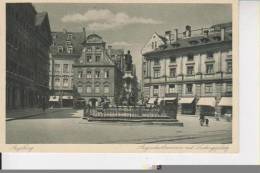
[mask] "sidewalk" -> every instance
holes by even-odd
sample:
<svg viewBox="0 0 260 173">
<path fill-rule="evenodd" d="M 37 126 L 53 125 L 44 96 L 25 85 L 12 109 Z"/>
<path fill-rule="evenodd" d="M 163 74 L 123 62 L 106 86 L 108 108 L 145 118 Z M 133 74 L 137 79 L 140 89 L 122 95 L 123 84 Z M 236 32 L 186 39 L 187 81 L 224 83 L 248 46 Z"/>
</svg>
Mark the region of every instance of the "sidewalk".
<svg viewBox="0 0 260 173">
<path fill-rule="evenodd" d="M 215 120 L 217 119 L 213 116 L 205 116 L 205 118 L 209 119 L 211 121 L 221 121 L 230 122 L 226 120 L 226 118 L 221 116 L 220 118 L 219 116 L 219 120 Z M 197 117 L 199 121 L 199 115 L 191 115 L 181 114 L 177 114 L 177 120 L 179 116 L 180 117 L 195 117 L 196 118 Z"/>
<path fill-rule="evenodd" d="M 38 115 L 44 113 L 50 113 L 64 110 L 65 109 L 69 109 L 67 108 L 50 108 L 45 110 L 45 112 L 40 108 L 24 108 L 26 109 L 22 109 L 10 110 L 6 112 L 6 121 L 10 121 L 12 120 L 26 118 Z"/>
</svg>

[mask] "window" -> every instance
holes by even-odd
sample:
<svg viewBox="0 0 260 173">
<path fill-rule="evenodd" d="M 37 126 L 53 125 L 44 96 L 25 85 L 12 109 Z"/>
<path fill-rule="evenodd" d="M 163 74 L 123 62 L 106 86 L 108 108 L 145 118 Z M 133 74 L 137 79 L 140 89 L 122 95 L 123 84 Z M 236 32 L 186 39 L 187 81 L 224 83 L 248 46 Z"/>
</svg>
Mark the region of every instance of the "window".
<svg viewBox="0 0 260 173">
<path fill-rule="evenodd" d="M 84 72 L 80 71 L 78 73 L 78 78 L 82 78 L 83 77 L 83 73 Z"/>
<path fill-rule="evenodd" d="M 58 53 L 62 53 L 63 51 L 63 47 L 62 46 L 58 46 Z"/>
<path fill-rule="evenodd" d="M 213 59 L 214 55 L 213 56 L 213 52 L 207 52 L 207 58 L 209 59 Z"/>
<path fill-rule="evenodd" d="M 57 73 L 61 72 L 60 71 L 60 64 L 55 64 L 54 66 L 56 74 Z"/>
<path fill-rule="evenodd" d="M 176 68 L 171 68 L 170 71 L 170 77 L 176 77 Z"/>
<path fill-rule="evenodd" d="M 171 57 L 170 59 L 170 63 L 176 63 L 176 57 Z"/>
<path fill-rule="evenodd" d="M 100 57 L 102 56 L 98 55 L 96 56 L 95 57 L 95 61 L 98 62 L 100 61 Z"/>
<path fill-rule="evenodd" d="M 66 45 L 69 46 L 67 45 L 71 45 L 71 41 L 67 40 L 69 41 L 66 41 Z"/>
<path fill-rule="evenodd" d="M 60 85 L 60 80 L 61 79 L 57 78 L 55 80 L 55 86 L 59 87 Z"/>
<path fill-rule="evenodd" d="M 86 58 L 86 60 L 88 63 L 92 62 L 92 58 L 89 54 Z"/>
<path fill-rule="evenodd" d="M 188 54 L 187 58 L 188 56 L 188 61 L 193 61 L 194 59 L 193 55 L 192 54 Z"/>
<path fill-rule="evenodd" d="M 69 69 L 68 64 L 63 64 L 63 73 L 68 73 L 69 71 Z"/>
<path fill-rule="evenodd" d="M 87 52 L 91 52 L 92 50 L 92 48 L 91 47 L 87 47 Z"/>
<path fill-rule="evenodd" d="M 186 93 L 188 94 L 192 94 L 193 90 L 193 85 L 191 84 L 186 84 Z"/>
<path fill-rule="evenodd" d="M 227 83 L 226 88 L 226 92 L 227 92 L 231 93 L 232 91 L 232 83 Z"/>
<path fill-rule="evenodd" d="M 194 73 L 194 67 L 192 66 L 187 66 L 187 75 L 193 75 Z"/>
<path fill-rule="evenodd" d="M 91 71 L 87 71 L 86 79 L 87 78 L 92 78 L 92 72 Z"/>
<path fill-rule="evenodd" d="M 93 92 L 90 90 L 92 90 L 91 86 L 87 86 L 86 88 L 86 92 L 89 93 Z"/>
<path fill-rule="evenodd" d="M 70 46 L 67 48 L 67 52 L 70 54 L 74 53 L 73 52 L 73 48 L 74 47 Z"/>
<path fill-rule="evenodd" d="M 109 78 L 109 71 L 105 71 L 104 78 Z"/>
<path fill-rule="evenodd" d="M 83 92 L 83 88 L 81 86 L 77 87 L 77 89 L 78 93 L 82 93 Z"/>
<path fill-rule="evenodd" d="M 169 84 L 169 93 L 174 93 L 175 91 L 175 84 L 171 84 L 170 86 Z"/>
<path fill-rule="evenodd" d="M 100 87 L 99 86 L 95 86 L 95 93 L 100 93 Z"/>
<path fill-rule="evenodd" d="M 154 47 L 157 48 L 157 41 L 154 42 Z"/>
<path fill-rule="evenodd" d="M 153 88 L 153 96 L 158 96 L 159 92 L 159 86 L 157 85 L 156 84 Z"/>
<path fill-rule="evenodd" d="M 157 59 L 154 59 L 154 65 L 160 65 L 160 61 L 157 57 Z"/>
<path fill-rule="evenodd" d="M 232 61 L 228 61 L 227 64 L 227 73 L 232 73 Z"/>
<path fill-rule="evenodd" d="M 68 79 L 63 79 L 63 85 L 64 87 L 68 87 L 69 85 Z"/>
<path fill-rule="evenodd" d="M 160 70 L 159 69 L 155 69 L 154 72 L 154 78 L 159 78 L 160 76 Z"/>
<path fill-rule="evenodd" d="M 109 86 L 105 86 L 104 89 L 104 93 L 107 93 L 105 94 L 109 93 Z"/>
<path fill-rule="evenodd" d="M 68 40 L 72 40 L 72 34 L 70 34 L 72 33 L 68 34 L 67 38 Z"/>
<path fill-rule="evenodd" d="M 95 78 L 100 78 L 100 71 L 95 71 Z"/>
<path fill-rule="evenodd" d="M 100 49 L 101 51 L 100 46 L 96 46 L 95 49 L 96 51 L 100 51 Z"/>
<path fill-rule="evenodd" d="M 209 74 L 214 73 L 214 68 L 213 64 L 206 64 L 206 73 Z"/>
<path fill-rule="evenodd" d="M 154 49 L 154 42 L 152 42 L 152 49 Z"/>
<path fill-rule="evenodd" d="M 206 84 L 205 87 L 205 93 L 212 93 L 213 92 L 213 88 L 212 84 Z"/>
</svg>

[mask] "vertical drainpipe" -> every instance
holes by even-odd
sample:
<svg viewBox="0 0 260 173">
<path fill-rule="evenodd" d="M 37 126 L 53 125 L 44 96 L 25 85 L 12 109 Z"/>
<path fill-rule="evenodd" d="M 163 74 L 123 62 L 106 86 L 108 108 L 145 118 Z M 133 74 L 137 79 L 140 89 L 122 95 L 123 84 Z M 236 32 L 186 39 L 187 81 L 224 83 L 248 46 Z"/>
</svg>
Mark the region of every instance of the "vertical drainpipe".
<svg viewBox="0 0 260 173">
<path fill-rule="evenodd" d="M 167 80 L 166 69 L 166 57 L 164 57 L 164 67 L 165 65 L 164 69 L 165 79 L 164 85 L 165 83 L 164 90 L 164 94 L 163 99 L 165 97 L 166 91 L 166 84 Z"/>
</svg>

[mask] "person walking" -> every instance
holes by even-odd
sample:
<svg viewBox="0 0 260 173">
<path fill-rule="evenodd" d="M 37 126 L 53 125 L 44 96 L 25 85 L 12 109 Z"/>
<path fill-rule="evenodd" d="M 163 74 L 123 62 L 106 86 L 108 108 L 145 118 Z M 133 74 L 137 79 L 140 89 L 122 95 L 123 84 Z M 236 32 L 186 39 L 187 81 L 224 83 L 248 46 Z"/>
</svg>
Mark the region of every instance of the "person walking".
<svg viewBox="0 0 260 173">
<path fill-rule="evenodd" d="M 46 104 L 45 97 L 43 97 L 42 102 L 42 109 L 44 113 L 46 109 Z"/>
<path fill-rule="evenodd" d="M 200 124 L 202 127 L 205 121 L 205 115 L 202 113 L 200 113 L 200 117 L 199 122 L 200 120 Z"/>
</svg>

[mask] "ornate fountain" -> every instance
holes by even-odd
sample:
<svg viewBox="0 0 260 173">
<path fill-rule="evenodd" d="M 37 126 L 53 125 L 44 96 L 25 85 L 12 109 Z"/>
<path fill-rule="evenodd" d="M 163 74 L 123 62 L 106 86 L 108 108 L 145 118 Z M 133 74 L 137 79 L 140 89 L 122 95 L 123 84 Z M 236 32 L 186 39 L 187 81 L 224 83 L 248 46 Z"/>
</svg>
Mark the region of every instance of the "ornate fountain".
<svg viewBox="0 0 260 173">
<path fill-rule="evenodd" d="M 133 71 L 132 57 L 129 50 L 125 56 L 125 67 L 123 79 L 123 90 L 122 103 L 129 106 L 134 106 L 135 104 L 135 98 L 133 88 L 133 78 L 134 80 Z"/>
</svg>

